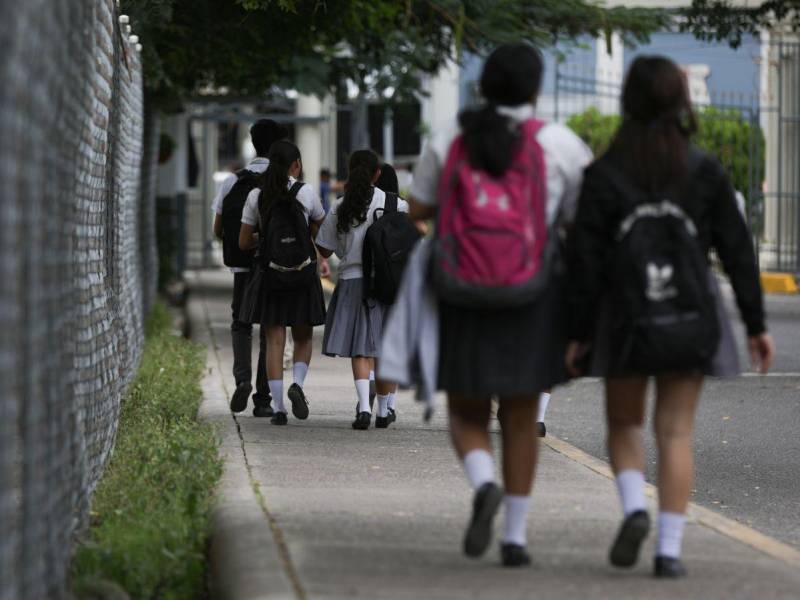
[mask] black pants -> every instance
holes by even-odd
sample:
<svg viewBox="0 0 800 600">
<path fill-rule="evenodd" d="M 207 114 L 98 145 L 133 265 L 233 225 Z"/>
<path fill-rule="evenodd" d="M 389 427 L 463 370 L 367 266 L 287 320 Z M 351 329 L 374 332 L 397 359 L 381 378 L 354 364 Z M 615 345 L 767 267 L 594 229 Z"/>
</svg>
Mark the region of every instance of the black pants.
<svg viewBox="0 0 800 600">
<path fill-rule="evenodd" d="M 252 382 L 252 325 L 238 320 L 238 315 L 246 287 L 250 277 L 250 272 L 242 272 L 234 274 L 234 285 L 232 305 L 232 316 L 231 333 L 234 358 L 233 369 L 233 374 L 237 385 L 242 382 Z M 260 327 L 260 345 L 256 377 L 256 400 L 265 400 L 269 395 L 266 367 L 266 327 Z"/>
</svg>

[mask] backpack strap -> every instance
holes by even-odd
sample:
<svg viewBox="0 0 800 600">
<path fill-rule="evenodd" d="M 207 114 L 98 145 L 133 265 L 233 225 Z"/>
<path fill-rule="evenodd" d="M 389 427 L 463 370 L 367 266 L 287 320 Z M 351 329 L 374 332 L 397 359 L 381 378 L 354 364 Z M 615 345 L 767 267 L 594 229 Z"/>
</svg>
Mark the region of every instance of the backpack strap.
<svg viewBox="0 0 800 600">
<path fill-rule="evenodd" d="M 292 186 L 289 190 L 289 194 L 291 198 L 296 199 L 299 192 L 305 184 L 304 182 L 297 180 Z"/>
</svg>

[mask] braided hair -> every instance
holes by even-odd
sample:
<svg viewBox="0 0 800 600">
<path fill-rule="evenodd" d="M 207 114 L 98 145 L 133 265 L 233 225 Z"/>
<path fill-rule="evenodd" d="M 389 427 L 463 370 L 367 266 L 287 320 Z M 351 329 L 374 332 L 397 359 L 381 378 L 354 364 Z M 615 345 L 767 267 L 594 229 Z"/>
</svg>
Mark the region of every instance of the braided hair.
<svg viewBox="0 0 800 600">
<path fill-rule="evenodd" d="M 367 218 L 367 213 L 372 200 L 373 192 L 373 178 L 379 169 L 379 160 L 376 153 L 368 149 L 354 151 L 350 157 L 348 168 L 348 177 L 345 187 L 345 191 L 343 199 L 337 210 L 337 231 L 342 234 L 348 233 L 352 227 L 356 227 L 365 222 Z"/>
</svg>

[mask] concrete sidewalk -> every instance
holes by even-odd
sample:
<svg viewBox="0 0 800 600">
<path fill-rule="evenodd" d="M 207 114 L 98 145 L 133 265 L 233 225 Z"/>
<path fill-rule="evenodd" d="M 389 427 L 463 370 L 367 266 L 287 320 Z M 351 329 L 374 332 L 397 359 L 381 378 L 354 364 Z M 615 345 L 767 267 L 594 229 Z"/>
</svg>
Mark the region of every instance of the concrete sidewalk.
<svg viewBox="0 0 800 600">
<path fill-rule="evenodd" d="M 601 465 L 560 440 L 543 445 L 529 522 L 533 569 L 501 570 L 496 544 L 482 560 L 472 561 L 461 555 L 461 536 L 469 515 L 471 494 L 450 445 L 442 409 L 428 425 L 422 422 L 422 411 L 407 394 L 401 394 L 398 406 L 399 421 L 387 430 L 352 431 L 355 399 L 348 360 L 322 357 L 318 351 L 323 329 L 317 329 L 315 353 L 306 384 L 312 414 L 306 422 L 290 418 L 289 427 L 277 427 L 251 416 L 251 408 L 233 418 L 226 405 L 232 388 L 230 338 L 230 275 L 223 272 L 202 272 L 191 275 L 190 314 L 194 337 L 210 347 L 201 416 L 219 425 L 226 467 L 215 512 L 212 554 L 214 586 L 218 597 L 238 599 L 269 598 L 615 598 L 800 598 L 800 561 L 790 550 L 723 518 L 694 509 L 685 537 L 685 560 L 691 576 L 679 582 L 661 582 L 650 577 L 654 535 L 650 536 L 638 567 L 624 573 L 607 566 L 606 553 L 621 518 L 615 488 Z"/>
</svg>

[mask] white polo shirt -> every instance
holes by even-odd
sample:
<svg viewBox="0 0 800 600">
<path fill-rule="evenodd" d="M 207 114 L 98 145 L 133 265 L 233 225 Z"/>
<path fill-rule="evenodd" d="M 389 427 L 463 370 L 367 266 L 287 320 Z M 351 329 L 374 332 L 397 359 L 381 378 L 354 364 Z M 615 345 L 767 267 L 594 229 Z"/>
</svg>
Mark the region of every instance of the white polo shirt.
<svg viewBox="0 0 800 600">
<path fill-rule="evenodd" d="M 222 204 L 224 199 L 231 191 L 237 180 L 236 174 L 231 174 L 223 181 L 212 203 L 211 208 L 215 215 L 222 215 Z M 250 171 L 256 173 L 263 173 L 269 167 L 269 159 L 261 157 L 255 157 L 245 168 Z M 248 268 L 234 267 L 229 269 L 232 273 L 249 272 Z"/>
</svg>

